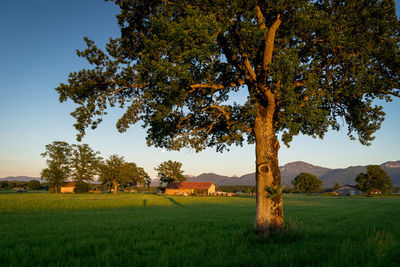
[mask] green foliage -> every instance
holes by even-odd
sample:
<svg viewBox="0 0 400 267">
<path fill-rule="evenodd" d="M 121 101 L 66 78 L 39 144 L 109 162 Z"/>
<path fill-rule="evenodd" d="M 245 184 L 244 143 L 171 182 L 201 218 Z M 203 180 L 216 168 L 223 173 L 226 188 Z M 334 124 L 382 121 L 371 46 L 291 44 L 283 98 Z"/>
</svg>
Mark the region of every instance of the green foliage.
<svg viewBox="0 0 400 267">
<path fill-rule="evenodd" d="M 119 184 L 129 182 L 129 178 L 130 178 L 127 174 L 125 167 L 125 163 L 124 158 L 114 154 L 109 157 L 100 167 L 100 171 L 99 180 L 104 185 L 108 185 L 110 186 L 114 185 L 114 190 L 117 189 Z"/>
<path fill-rule="evenodd" d="M 387 173 L 381 166 L 377 165 L 368 165 L 367 168 L 367 173 L 360 173 L 356 178 L 357 186 L 356 184 L 357 189 L 364 192 L 368 194 L 372 194 L 376 190 L 383 192 L 388 192 L 392 189 L 392 185 L 391 178 Z"/>
<path fill-rule="evenodd" d="M 118 186 L 129 188 L 133 187 L 135 188 L 139 185 L 146 186 L 150 184 L 151 180 L 148 174 L 144 170 L 143 168 L 139 167 L 134 163 L 125 162 L 124 158 L 117 155 L 111 155 L 105 162 L 100 165 L 100 172 L 99 179 L 105 187 L 114 187 L 114 190 L 118 189 Z"/>
<path fill-rule="evenodd" d="M 90 184 L 80 181 L 78 182 L 76 182 L 74 190 L 75 193 L 85 193 L 89 192 L 90 188 Z"/>
<path fill-rule="evenodd" d="M 49 186 L 53 188 L 55 193 L 58 193 L 60 187 L 62 183 L 68 179 L 71 173 L 70 162 L 71 164 L 71 147 L 68 143 L 60 141 L 54 141 L 54 142 L 45 146 L 46 151 L 40 155 L 46 158 L 47 168 L 43 169 L 41 173 L 41 178 L 48 182 Z"/>
<path fill-rule="evenodd" d="M 57 193 L 62 183 L 66 180 L 71 177 L 78 183 L 90 182 L 94 180 L 94 176 L 98 174 L 101 157 L 98 156 L 99 152 L 96 152 L 86 144 L 78 144 L 69 145 L 67 142 L 55 141 L 52 144 L 46 145 L 46 152 L 40 155 L 48 158 L 46 161 L 48 167 L 42 170 L 41 177 L 47 181 L 50 187 L 53 187 L 52 191 Z"/>
<path fill-rule="evenodd" d="M 282 187 L 267 186 L 266 188 L 265 186 L 265 190 L 267 193 L 267 198 L 272 200 L 275 201 L 279 201 L 282 195 L 283 191 Z"/>
<path fill-rule="evenodd" d="M 293 190 L 290 186 L 286 185 L 284 186 L 282 186 L 282 192 L 285 193 L 292 193 Z"/>
<path fill-rule="evenodd" d="M 6 181 L 0 181 L 0 188 L 4 189 L 2 188 L 8 188 L 8 182 Z"/>
<path fill-rule="evenodd" d="M 76 119 L 75 127 L 80 140 L 88 127 L 96 128 L 110 107 L 119 106 L 125 112 L 116 125 L 119 131 L 124 132 L 133 124 L 141 120 L 148 133 L 147 140 L 148 144 L 169 149 L 179 149 L 185 146 L 193 147 L 198 151 L 210 146 L 216 146 L 220 151 L 230 145 L 255 141 L 253 132 L 255 109 L 271 100 L 266 93 L 272 93 L 275 107 L 273 119 L 276 132 L 283 132 L 283 141 L 287 144 L 299 133 L 322 138 L 329 128 L 338 130 L 347 124 L 350 139 L 356 133 L 362 144 L 369 144 L 384 118 L 382 107 L 374 104 L 373 99 L 378 98 L 390 101 L 392 96 L 399 97 L 400 49 L 400 24 L 395 11 L 394 0 L 376 1 L 369 0 L 327 1 L 302 0 L 298 1 L 172 1 L 128 1 L 112 0 L 120 9 L 118 23 L 121 29 L 121 36 L 111 39 L 104 50 L 99 49 L 94 42 L 85 37 L 87 48 L 76 53 L 86 59 L 94 67 L 70 73 L 68 82 L 56 88 L 62 102 L 72 99 L 78 106 L 72 114 Z M 250 94 L 237 104 L 227 100 L 247 89 Z M 271 44 L 267 42 L 268 33 L 280 22 Z M 271 61 L 265 61 L 271 48 Z"/>
<path fill-rule="evenodd" d="M 96 152 L 86 144 L 77 144 L 79 145 L 74 144 L 71 148 L 72 149 L 71 154 L 71 161 L 70 166 L 72 170 L 71 175 L 75 182 L 82 184 L 85 182 L 89 182 L 94 180 L 94 176 L 98 174 L 99 169 L 99 165 L 102 159 L 98 156 L 101 152 Z"/>
<path fill-rule="evenodd" d="M 10 190 L 11 189 L 16 187 L 16 183 L 11 181 L 7 182 L 7 186 Z"/>
<path fill-rule="evenodd" d="M 183 171 L 181 170 L 182 164 L 182 163 L 170 160 L 168 161 L 163 162 L 156 167 L 155 170 L 158 171 L 158 175 L 160 182 L 160 186 L 162 183 L 169 184 L 173 182 L 186 181 L 186 177 L 183 175 Z"/>
<path fill-rule="evenodd" d="M 295 191 L 302 192 L 309 194 L 313 191 L 315 191 L 321 188 L 323 181 L 314 175 L 309 173 L 300 173 L 292 182 L 293 188 Z"/>
<path fill-rule="evenodd" d="M 137 188 L 138 185 L 145 186 L 149 187 L 149 186 L 151 182 L 150 176 L 145 172 L 143 168 L 139 167 L 134 163 L 125 163 L 124 170 L 128 177 L 127 181 L 124 183 L 124 187 L 127 188 Z"/>
<path fill-rule="evenodd" d="M 34 190 L 40 189 L 41 187 L 41 185 L 39 181 L 35 180 L 32 180 L 28 182 L 27 185 L 28 188 Z"/>
</svg>

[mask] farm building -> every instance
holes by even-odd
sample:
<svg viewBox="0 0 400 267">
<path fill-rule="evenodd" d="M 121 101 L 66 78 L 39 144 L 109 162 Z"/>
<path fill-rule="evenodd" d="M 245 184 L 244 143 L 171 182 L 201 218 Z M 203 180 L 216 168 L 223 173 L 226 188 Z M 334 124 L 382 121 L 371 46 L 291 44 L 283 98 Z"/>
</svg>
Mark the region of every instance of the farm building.
<svg viewBox="0 0 400 267">
<path fill-rule="evenodd" d="M 350 185 L 344 185 L 340 187 L 333 191 L 333 193 L 336 193 L 338 195 L 347 195 L 351 196 L 356 195 L 361 195 L 364 193 L 360 191 L 354 186 Z"/>
<path fill-rule="evenodd" d="M 62 193 L 74 193 L 75 186 L 75 182 L 66 182 L 61 186 L 60 191 Z"/>
<path fill-rule="evenodd" d="M 200 195 L 208 195 L 213 194 L 215 193 L 215 189 L 216 187 L 214 183 L 208 182 L 174 182 L 167 185 L 166 189 L 165 194 L 170 195 L 185 195 L 183 194 L 189 195 L 193 194 Z"/>
</svg>

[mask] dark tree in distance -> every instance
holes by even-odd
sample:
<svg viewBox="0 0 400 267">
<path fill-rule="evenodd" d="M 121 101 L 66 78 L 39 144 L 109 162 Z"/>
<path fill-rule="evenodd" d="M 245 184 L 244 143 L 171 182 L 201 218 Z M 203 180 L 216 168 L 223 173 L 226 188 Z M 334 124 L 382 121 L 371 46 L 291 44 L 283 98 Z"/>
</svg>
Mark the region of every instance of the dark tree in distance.
<svg viewBox="0 0 400 267">
<path fill-rule="evenodd" d="M 367 165 L 367 173 L 360 173 L 356 178 L 357 186 L 356 184 L 357 189 L 371 195 L 374 191 L 378 190 L 382 192 L 388 192 L 392 189 L 392 185 L 391 178 L 385 170 L 381 166 L 377 165 Z"/>
<path fill-rule="evenodd" d="M 16 187 L 16 183 L 12 181 L 8 181 L 7 183 L 7 187 L 10 189 L 12 189 Z"/>
<path fill-rule="evenodd" d="M 300 173 L 300 174 L 296 176 L 292 183 L 293 186 L 295 191 L 304 192 L 308 194 L 321 188 L 323 181 L 321 180 L 316 176 L 312 174 L 308 173 Z"/>
<path fill-rule="evenodd" d="M 35 180 L 30 180 L 27 185 L 28 188 L 34 190 L 40 189 L 41 187 L 41 185 L 39 181 Z"/>
<path fill-rule="evenodd" d="M 109 41 L 104 51 L 96 47 L 93 41 L 85 38 L 88 48 L 77 55 L 86 58 L 94 68 L 71 73 L 67 84 L 61 84 L 57 89 L 61 102 L 71 99 L 80 106 L 72 114 L 77 120 L 78 139 L 82 138 L 87 127 L 96 128 L 109 107 L 118 106 L 126 112 L 117 122 L 117 129 L 122 132 L 140 120 L 147 129 L 147 144 L 174 150 L 187 146 L 199 151 L 213 145 L 220 152 L 232 144 L 240 145 L 244 142 L 255 143 L 257 198 L 255 227 L 259 234 L 284 227 L 282 197 L 271 197 L 271 192 L 281 192 L 281 180 L 278 162 L 279 143 L 276 136 L 281 131 L 283 142 L 287 145 L 299 133 L 321 138 L 331 128 L 337 131 L 347 123 L 349 138 L 354 139 L 354 132 L 362 144 L 368 145 L 384 119 L 383 108 L 372 103 L 376 97 L 390 102 L 392 96 L 399 97 L 400 53 L 400 28 L 393 0 L 361 0 L 333 1 L 328 0 L 266 1 L 213 0 L 208 2 L 183 0 L 133 1 L 112 0 L 122 11 L 117 17 L 122 36 Z M 242 103 L 232 103 L 228 97 L 245 91 L 249 93 Z"/>
<path fill-rule="evenodd" d="M 183 175 L 183 171 L 181 170 L 182 164 L 182 163 L 175 161 L 168 160 L 168 161 L 163 162 L 156 167 L 155 170 L 158 171 L 158 175 L 160 183 L 160 185 L 163 183 L 167 184 L 167 185 L 173 182 L 175 182 L 186 181 L 186 177 Z"/>
<path fill-rule="evenodd" d="M 46 151 L 40 155 L 43 157 L 47 157 L 46 164 L 47 162 L 47 168 L 43 169 L 41 173 L 41 178 L 47 181 L 50 187 L 54 188 L 54 193 L 59 193 L 60 186 L 68 179 L 71 173 L 70 165 L 71 159 L 71 146 L 67 142 L 59 141 L 54 141 L 54 142 L 45 146 Z"/>
</svg>

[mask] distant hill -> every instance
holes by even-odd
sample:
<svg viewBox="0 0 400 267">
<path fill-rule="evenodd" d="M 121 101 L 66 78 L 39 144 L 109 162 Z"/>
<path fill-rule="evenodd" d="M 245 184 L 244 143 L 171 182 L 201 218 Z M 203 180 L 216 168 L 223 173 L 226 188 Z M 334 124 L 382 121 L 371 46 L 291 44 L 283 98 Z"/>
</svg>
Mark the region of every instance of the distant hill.
<svg viewBox="0 0 400 267">
<path fill-rule="evenodd" d="M 282 185 L 291 185 L 291 181 L 299 174 L 303 172 L 312 173 L 324 181 L 323 187 L 327 188 L 332 186 L 337 182 L 342 185 L 347 184 L 354 185 L 356 184 L 355 179 L 358 174 L 362 172 L 366 172 L 366 166 L 353 166 L 342 169 L 332 169 L 314 165 L 304 162 L 298 161 L 296 162 L 292 162 L 280 167 L 282 179 Z M 255 185 L 255 173 L 246 174 L 240 177 L 232 177 L 210 173 L 204 173 L 197 176 L 188 176 L 188 181 L 199 182 L 209 181 L 214 183 L 218 186 L 227 185 Z M 381 164 L 382 168 L 386 170 L 391 177 L 393 185 L 400 186 L 400 161 L 391 161 Z M 158 180 L 153 180 L 153 185 L 158 185 Z"/>
<path fill-rule="evenodd" d="M 347 184 L 354 185 L 356 184 L 355 179 L 359 173 L 364 173 L 367 171 L 366 166 L 353 166 L 343 169 L 334 169 L 324 175 L 320 177 L 324 182 L 324 187 L 331 187 L 337 182 L 342 185 Z M 393 186 L 400 186 L 400 161 L 390 161 L 380 165 L 391 177 Z"/>
<path fill-rule="evenodd" d="M 32 180 L 36 180 L 40 182 L 44 182 L 38 177 L 34 177 L 22 176 L 8 176 L 10 177 L 0 178 L 0 181 L 6 181 L 23 182 L 28 182 Z"/>
<path fill-rule="evenodd" d="M 289 163 L 281 167 L 280 166 L 282 181 L 282 185 L 291 185 L 291 182 L 298 174 L 303 173 L 310 173 L 315 175 L 320 178 L 324 175 L 333 170 L 328 168 L 313 165 L 305 162 L 300 161 L 296 161 L 296 162 Z"/>
</svg>

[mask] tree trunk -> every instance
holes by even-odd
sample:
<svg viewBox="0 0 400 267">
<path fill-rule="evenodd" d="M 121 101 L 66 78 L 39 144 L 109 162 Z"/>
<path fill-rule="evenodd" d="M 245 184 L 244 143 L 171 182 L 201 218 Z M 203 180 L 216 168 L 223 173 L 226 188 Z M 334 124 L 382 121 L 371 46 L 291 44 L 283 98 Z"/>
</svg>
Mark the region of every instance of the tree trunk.
<svg viewBox="0 0 400 267">
<path fill-rule="evenodd" d="M 256 208 L 255 229 L 260 236 L 267 232 L 274 232 L 284 227 L 283 207 L 282 194 L 281 179 L 278 161 L 278 157 L 279 143 L 275 135 L 275 131 L 273 122 L 273 118 L 275 107 L 274 98 L 268 100 L 268 105 L 259 104 L 255 120 L 254 130 L 256 141 L 256 185 L 257 189 Z"/>
<path fill-rule="evenodd" d="M 54 191 L 57 195 L 58 191 L 58 185 L 55 185 L 54 187 Z"/>
<path fill-rule="evenodd" d="M 118 186 L 119 185 L 115 182 L 113 183 L 114 187 L 114 194 L 117 194 Z"/>
</svg>

